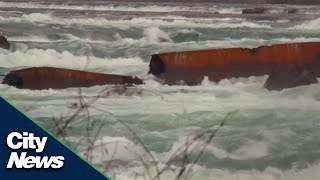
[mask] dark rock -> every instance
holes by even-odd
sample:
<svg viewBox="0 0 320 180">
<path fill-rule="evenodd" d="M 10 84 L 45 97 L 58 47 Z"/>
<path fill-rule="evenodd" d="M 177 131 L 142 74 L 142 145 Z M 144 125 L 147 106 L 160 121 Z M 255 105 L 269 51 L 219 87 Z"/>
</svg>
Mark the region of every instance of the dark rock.
<svg viewBox="0 0 320 180">
<path fill-rule="evenodd" d="M 17 75 L 13 73 L 8 73 L 10 74 L 7 74 L 3 80 L 2 84 L 5 84 L 16 87 L 17 88 L 23 88 L 23 78 L 18 75 Z"/>
<path fill-rule="evenodd" d="M 264 87 L 269 90 L 283 90 L 283 89 L 312 84 L 317 83 L 319 83 L 316 76 L 315 75 L 310 68 L 309 68 L 298 66 L 294 64 L 288 64 L 288 65 L 275 68 L 265 83 Z"/>
<path fill-rule="evenodd" d="M 245 9 L 242 10 L 242 14 L 265 14 L 270 10 L 269 8 L 259 7 L 260 8 Z"/>
<path fill-rule="evenodd" d="M 243 9 L 242 12 L 242 14 L 269 14 L 271 13 L 271 9 L 270 8 L 260 7 L 259 7 L 257 8 Z M 274 13 L 285 14 L 295 14 L 299 12 L 299 10 L 294 8 L 289 8 L 291 9 L 274 9 L 279 11 L 275 11 Z"/>
<path fill-rule="evenodd" d="M 6 38 L 2 35 L 0 35 L 0 48 L 6 49 L 9 50 L 10 48 L 10 44 Z"/>
<path fill-rule="evenodd" d="M 143 84 L 143 81 L 137 77 L 117 75 L 88 72 L 76 70 L 58 68 L 48 67 L 34 67 L 30 68 L 12 71 L 6 75 L 2 83 L 19 88 L 24 89 L 38 90 L 45 89 L 60 89 L 72 87 L 88 87 L 98 85 L 113 84 L 134 85 Z"/>
<path fill-rule="evenodd" d="M 286 10 L 288 14 L 295 14 L 299 13 L 299 10 L 297 9 L 288 9 Z"/>
<path fill-rule="evenodd" d="M 149 66 L 150 70 L 149 70 L 148 74 L 152 74 L 156 76 L 156 77 L 160 77 L 160 76 L 164 71 L 165 73 L 165 65 L 163 61 L 161 59 L 159 55 L 152 55 L 152 60 L 150 62 Z"/>
</svg>

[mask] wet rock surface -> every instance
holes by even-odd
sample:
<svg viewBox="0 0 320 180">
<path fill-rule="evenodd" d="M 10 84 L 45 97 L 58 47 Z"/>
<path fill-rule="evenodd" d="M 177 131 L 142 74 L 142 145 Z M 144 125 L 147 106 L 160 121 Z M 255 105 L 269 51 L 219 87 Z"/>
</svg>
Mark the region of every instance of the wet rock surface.
<svg viewBox="0 0 320 180">
<path fill-rule="evenodd" d="M 2 35 L 0 35 L 0 48 L 6 49 L 9 50 L 10 48 L 10 44 L 6 38 Z"/>
<path fill-rule="evenodd" d="M 242 14 L 265 14 L 271 9 L 267 8 L 261 7 L 259 8 L 245 9 L 242 10 Z"/>
<path fill-rule="evenodd" d="M 283 9 L 279 9 L 275 8 L 276 9 L 264 7 L 257 7 L 255 8 L 247 8 L 242 10 L 242 14 L 283 14 L 281 15 L 286 14 L 295 14 L 299 13 L 299 10 L 294 8 Z"/>
<path fill-rule="evenodd" d="M 306 67 L 297 66 L 293 64 L 288 64 L 287 66 L 275 68 L 273 72 L 269 75 L 269 77 L 265 83 L 264 87 L 269 90 L 282 90 L 287 88 L 291 88 L 299 86 L 308 85 L 312 84 L 319 83 L 316 76 L 315 75 L 311 69 Z"/>
</svg>

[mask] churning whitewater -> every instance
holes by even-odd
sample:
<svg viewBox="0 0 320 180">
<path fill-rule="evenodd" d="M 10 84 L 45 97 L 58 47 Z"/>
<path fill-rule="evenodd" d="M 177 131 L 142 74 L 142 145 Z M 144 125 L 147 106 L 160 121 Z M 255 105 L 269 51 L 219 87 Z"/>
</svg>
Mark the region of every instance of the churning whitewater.
<svg viewBox="0 0 320 180">
<path fill-rule="evenodd" d="M 264 15 L 241 15 L 241 9 L 254 6 L 244 4 L 238 5 L 204 3 L 113 3 L 102 1 L 87 2 L 72 0 L 66 2 L 55 1 L 31 2 L 0 2 L 0 30 L 12 44 L 11 50 L 0 49 L 0 74 L 4 75 L 13 70 L 29 67 L 57 67 L 113 74 L 137 76 L 145 80 L 145 84 L 129 87 L 106 85 L 87 88 L 71 88 L 60 90 L 45 90 L 37 91 L 16 89 L 7 85 L 0 84 L 1 95 L 13 102 L 51 131 L 56 132 L 56 122 L 73 116 L 84 103 L 88 103 L 85 112 L 80 112 L 68 126 L 66 133 L 58 135 L 74 149 L 115 179 L 148 179 L 158 173 L 158 168 L 169 166 L 159 178 L 165 180 L 174 179 L 179 171 L 180 158 L 168 162 L 189 140 L 198 134 L 209 129 L 214 130 L 224 121 L 224 126 L 219 129 L 212 142 L 208 144 L 201 158 L 194 164 L 187 164 L 186 167 L 191 167 L 191 179 L 197 180 L 220 179 L 232 180 L 239 179 L 285 180 L 300 179 L 311 180 L 320 179 L 320 87 L 316 84 L 278 91 L 268 91 L 262 87 L 268 76 L 223 80 L 218 83 L 211 82 L 206 79 L 198 86 L 173 86 L 163 85 L 161 81 L 148 73 L 151 54 L 183 50 L 237 47 L 255 47 L 280 43 L 320 41 L 320 6 L 266 5 L 274 10 Z M 200 139 L 190 146 L 191 156 L 196 156 L 206 144 L 205 138 Z M 299 10 L 297 14 L 284 14 L 286 8 L 295 8 Z M 89 125 L 93 130 L 88 132 L 88 122 L 96 122 Z M 89 153 L 88 146 L 92 148 Z"/>
</svg>

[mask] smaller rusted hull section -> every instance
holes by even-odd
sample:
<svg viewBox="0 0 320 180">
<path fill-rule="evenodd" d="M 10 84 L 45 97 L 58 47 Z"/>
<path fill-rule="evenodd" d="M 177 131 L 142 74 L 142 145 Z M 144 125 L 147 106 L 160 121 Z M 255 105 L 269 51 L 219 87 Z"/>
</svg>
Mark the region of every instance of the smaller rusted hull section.
<svg viewBox="0 0 320 180">
<path fill-rule="evenodd" d="M 10 48 L 10 44 L 6 38 L 2 35 L 0 35 L 0 48 L 6 49 L 9 50 Z"/>
<path fill-rule="evenodd" d="M 286 69 L 288 65 L 292 64 L 303 67 L 304 66 L 308 66 L 313 73 L 318 77 L 320 74 L 320 42 L 311 42 L 307 43 L 301 43 L 281 44 L 270 46 L 262 46 L 254 49 L 242 48 L 215 49 L 209 50 L 189 51 L 165 53 L 152 55 L 152 58 L 150 62 L 150 73 L 164 80 L 169 85 L 178 84 L 196 85 L 201 83 L 204 78 L 208 76 L 209 80 L 217 82 L 223 79 L 243 77 L 270 75 L 276 66 L 279 69 L 283 68 Z"/>
<path fill-rule="evenodd" d="M 89 87 L 97 85 L 114 84 L 119 84 L 136 85 L 143 84 L 143 81 L 137 77 L 116 75 L 98 73 L 67 69 L 58 68 L 50 67 L 34 67 L 30 68 L 12 71 L 6 75 L 2 83 L 3 84 L 7 84 L 22 89 L 40 90 L 43 89 L 60 89 L 72 87 Z"/>
</svg>

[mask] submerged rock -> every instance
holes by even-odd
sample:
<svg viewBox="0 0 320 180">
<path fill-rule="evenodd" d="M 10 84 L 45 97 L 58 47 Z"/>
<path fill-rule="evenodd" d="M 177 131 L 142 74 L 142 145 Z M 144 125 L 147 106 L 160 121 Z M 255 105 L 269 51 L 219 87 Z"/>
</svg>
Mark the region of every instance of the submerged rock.
<svg viewBox="0 0 320 180">
<path fill-rule="evenodd" d="M 244 9 L 242 10 L 242 14 L 265 14 L 270 10 L 269 8 L 259 7 L 258 8 Z"/>
<path fill-rule="evenodd" d="M 263 46 L 251 49 L 245 48 L 238 48 L 216 49 L 207 50 L 189 51 L 162 53 L 153 55 L 149 65 L 150 69 L 148 72 L 164 80 L 165 83 L 170 85 L 183 83 L 189 85 L 199 85 L 206 76 L 209 80 L 217 82 L 223 79 L 242 77 L 269 75 L 273 72 L 275 66 L 284 68 L 289 64 L 294 64 L 300 66 L 310 66 L 310 69 L 317 77 L 320 76 L 320 42 L 310 42 L 308 43 L 299 43 L 281 44 L 269 46 Z"/>
<path fill-rule="evenodd" d="M 0 48 L 6 49 L 9 50 L 10 48 L 10 44 L 6 38 L 2 35 L 0 33 Z"/>
<path fill-rule="evenodd" d="M 119 84 L 134 85 L 143 84 L 143 81 L 137 77 L 117 75 L 97 73 L 93 72 L 88 72 L 76 70 L 58 68 L 50 67 L 34 67 L 30 68 L 12 71 L 4 77 L 2 84 L 6 84 L 12 86 L 22 89 L 40 90 L 43 89 L 60 89 L 72 87 L 88 87 L 97 85 L 114 84 Z"/>
<path fill-rule="evenodd" d="M 242 14 L 294 14 L 299 13 L 299 10 L 294 8 L 280 9 L 275 8 L 275 9 L 268 8 L 264 7 L 259 7 L 255 8 L 251 8 L 245 9 L 242 10 Z"/>
<path fill-rule="evenodd" d="M 208 2 L 210 1 L 212 3 L 230 3 L 234 4 L 235 3 L 240 4 L 238 3 L 245 4 L 243 3 L 250 4 L 271 4 L 289 4 L 306 5 L 319 5 L 320 3 L 320 1 L 318 0 L 198 0 L 197 2 Z M 196 2 L 193 0 L 179 0 L 177 1 L 190 2 Z M 161 0 L 164 1 L 166 1 L 165 0 Z M 167 0 L 168 1 L 170 0 Z"/>
<path fill-rule="evenodd" d="M 297 9 L 286 9 L 287 13 L 290 14 L 295 14 L 299 13 L 299 10 Z"/>
<path fill-rule="evenodd" d="M 276 68 L 274 70 L 269 76 L 269 77 L 265 83 L 264 87 L 269 90 L 283 90 L 283 89 L 295 87 L 304 85 L 308 85 L 312 84 L 319 83 L 316 76 L 315 75 L 311 69 L 306 67 L 301 67 L 293 64 L 289 64 L 286 66 L 284 66 Z"/>
</svg>

